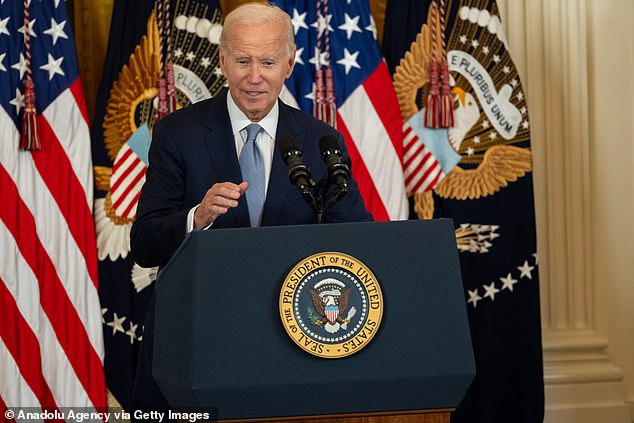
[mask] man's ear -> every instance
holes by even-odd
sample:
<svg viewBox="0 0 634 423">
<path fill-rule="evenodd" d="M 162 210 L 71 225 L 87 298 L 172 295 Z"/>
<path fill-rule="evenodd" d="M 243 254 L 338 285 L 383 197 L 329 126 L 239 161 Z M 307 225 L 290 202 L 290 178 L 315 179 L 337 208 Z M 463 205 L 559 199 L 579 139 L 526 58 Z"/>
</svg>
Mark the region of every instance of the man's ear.
<svg viewBox="0 0 634 423">
<path fill-rule="evenodd" d="M 291 78 L 290 77 L 293 71 L 295 63 L 295 60 L 296 50 L 294 50 L 292 55 L 289 59 L 289 69 L 285 77 L 285 79 Z"/>
<path fill-rule="evenodd" d="M 219 64 L 220 66 L 224 66 L 226 58 L 222 48 L 219 48 L 218 54 L 219 60 Z"/>
</svg>

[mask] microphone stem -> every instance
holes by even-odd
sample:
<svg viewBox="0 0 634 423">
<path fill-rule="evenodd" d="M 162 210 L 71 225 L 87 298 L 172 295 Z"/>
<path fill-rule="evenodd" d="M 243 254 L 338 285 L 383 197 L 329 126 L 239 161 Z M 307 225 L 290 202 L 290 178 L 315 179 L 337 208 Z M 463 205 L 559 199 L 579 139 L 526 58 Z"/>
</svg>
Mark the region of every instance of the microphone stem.
<svg viewBox="0 0 634 423">
<path fill-rule="evenodd" d="M 317 225 L 323 223 L 324 213 L 325 209 L 323 203 L 323 198 L 318 188 L 318 191 L 316 195 L 312 204 L 311 205 L 315 213 L 317 221 Z"/>
<path fill-rule="evenodd" d="M 337 192 L 332 195 L 325 204 L 324 209 L 327 209 L 331 207 L 337 202 L 341 200 L 341 199 L 348 191 L 347 186 L 338 189 Z"/>
</svg>

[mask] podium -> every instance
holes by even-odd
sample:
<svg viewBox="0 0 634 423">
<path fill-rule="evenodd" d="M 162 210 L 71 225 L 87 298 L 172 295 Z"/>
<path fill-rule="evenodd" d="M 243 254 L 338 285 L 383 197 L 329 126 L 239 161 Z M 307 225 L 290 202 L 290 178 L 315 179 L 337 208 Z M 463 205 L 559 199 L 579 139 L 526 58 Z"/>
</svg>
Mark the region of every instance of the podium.
<svg viewBox="0 0 634 423">
<path fill-rule="evenodd" d="M 152 374 L 170 404 L 178 408 L 201 407 L 216 408 L 219 420 L 259 421 L 422 422 L 449 422 L 450 412 L 459 405 L 475 374 L 475 369 L 453 225 L 450 219 L 425 221 L 375 222 L 208 230 L 192 232 L 160 274 L 156 286 L 156 319 Z M 370 268 L 381 287 L 383 299 L 382 321 L 372 340 L 357 353 L 341 358 L 321 358 L 308 353 L 295 344 L 284 328 L 280 314 L 280 291 L 287 275 L 296 264 L 307 257 L 322 252 L 338 252 L 357 258 Z"/>
</svg>

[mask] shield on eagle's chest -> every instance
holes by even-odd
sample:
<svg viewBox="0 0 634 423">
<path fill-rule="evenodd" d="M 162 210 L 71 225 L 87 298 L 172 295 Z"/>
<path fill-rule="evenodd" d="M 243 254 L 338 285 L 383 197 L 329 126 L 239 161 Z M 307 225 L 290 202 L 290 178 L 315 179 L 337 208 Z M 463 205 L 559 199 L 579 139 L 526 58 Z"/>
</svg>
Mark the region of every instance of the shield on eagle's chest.
<svg viewBox="0 0 634 423">
<path fill-rule="evenodd" d="M 325 306 L 325 313 L 328 320 L 333 323 L 336 322 L 338 315 L 339 311 L 339 307 L 336 305 Z"/>
</svg>

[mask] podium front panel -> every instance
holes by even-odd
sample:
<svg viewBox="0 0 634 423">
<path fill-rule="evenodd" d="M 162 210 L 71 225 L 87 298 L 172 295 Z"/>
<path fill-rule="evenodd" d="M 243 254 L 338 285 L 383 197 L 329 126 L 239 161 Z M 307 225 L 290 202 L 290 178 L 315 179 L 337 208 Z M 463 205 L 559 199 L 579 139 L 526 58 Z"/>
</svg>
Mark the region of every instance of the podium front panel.
<svg viewBox="0 0 634 423">
<path fill-rule="evenodd" d="M 459 404 L 475 373 L 465 303 L 452 220 L 443 220 L 310 225 L 193 231 L 162 273 L 157 284 L 156 324 L 153 374 L 166 397 L 175 407 L 217 407 L 219 419 L 228 419 L 451 408 Z M 384 309 L 381 325 L 371 342 L 356 354 L 336 359 L 326 359 L 311 355 L 299 348 L 286 333 L 280 318 L 279 295 L 285 277 L 298 262 L 311 255 L 323 252 L 338 252 L 350 255 L 366 264 L 378 280 L 383 294 Z"/>
</svg>

